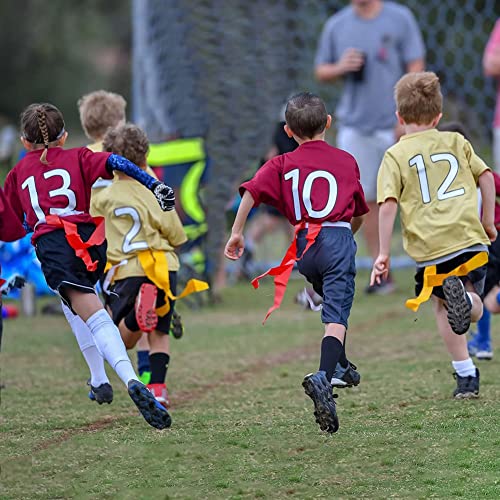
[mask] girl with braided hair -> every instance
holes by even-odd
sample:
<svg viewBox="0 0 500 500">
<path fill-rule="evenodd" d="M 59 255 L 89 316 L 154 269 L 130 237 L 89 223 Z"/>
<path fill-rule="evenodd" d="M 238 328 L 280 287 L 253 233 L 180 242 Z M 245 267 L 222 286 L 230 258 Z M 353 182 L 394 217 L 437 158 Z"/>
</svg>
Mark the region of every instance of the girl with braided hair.
<svg viewBox="0 0 500 500">
<path fill-rule="evenodd" d="M 171 425 L 171 418 L 167 411 L 138 379 L 126 352 L 118 330 L 96 294 L 94 286 L 104 272 L 107 245 L 104 234 L 103 218 L 93 218 L 89 213 L 91 187 L 97 178 L 112 179 L 114 170 L 123 172 L 138 181 L 152 191 L 164 211 L 173 210 L 175 201 L 173 190 L 149 175 L 127 159 L 107 152 L 95 153 L 86 148 L 63 149 L 67 136 L 62 113 L 53 105 L 45 103 L 29 105 L 21 115 L 21 140 L 28 153 L 8 174 L 5 184 L 5 197 L 16 215 L 11 224 L 23 223 L 28 231 L 33 231 L 32 241 L 48 285 L 60 295 L 66 317 L 70 323 L 81 322 L 87 326 L 88 336 L 78 339 L 81 350 L 87 362 L 96 364 L 95 372 L 104 371 L 101 353 L 128 388 L 128 393 L 148 423 L 161 430 Z M 112 402 L 112 390 L 106 375 L 102 372 L 100 385 L 91 383 L 91 388 L 98 402 Z"/>
</svg>

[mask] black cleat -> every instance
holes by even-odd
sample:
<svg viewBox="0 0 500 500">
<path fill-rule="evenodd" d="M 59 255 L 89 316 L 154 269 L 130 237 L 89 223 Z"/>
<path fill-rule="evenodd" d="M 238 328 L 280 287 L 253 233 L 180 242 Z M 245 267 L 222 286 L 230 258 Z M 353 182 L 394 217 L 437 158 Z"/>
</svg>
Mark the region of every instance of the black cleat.
<svg viewBox="0 0 500 500">
<path fill-rule="evenodd" d="M 104 403 L 110 404 L 113 400 L 113 391 L 112 386 L 108 383 L 104 383 L 97 387 L 92 386 L 89 379 L 87 382 L 87 384 L 90 388 L 88 395 L 89 399 L 96 402 L 100 405 Z"/>
<path fill-rule="evenodd" d="M 171 418 L 168 412 L 163 405 L 156 400 L 154 395 L 150 392 L 144 384 L 136 380 L 130 380 L 128 384 L 128 393 L 146 421 L 153 427 L 160 429 L 164 429 L 171 426 Z"/>
<path fill-rule="evenodd" d="M 341 367 L 339 363 L 337 363 L 336 368 L 331 381 L 332 386 L 338 388 L 344 388 L 351 387 L 359 385 L 361 376 L 357 370 L 357 366 L 350 362 L 348 362 L 348 366 L 345 368 Z"/>
<path fill-rule="evenodd" d="M 182 322 L 181 317 L 178 313 L 174 311 L 172 317 L 170 332 L 173 336 L 174 338 L 179 339 L 183 336 L 184 332 L 184 327 Z"/>
<path fill-rule="evenodd" d="M 463 284 L 459 277 L 455 276 L 450 276 L 443 281 L 443 291 L 446 298 L 448 314 L 447 312 L 448 321 L 454 333 L 461 335 L 466 333 L 470 327 L 471 319 L 471 312 L 472 306 L 469 298 L 468 298 Z"/>
<path fill-rule="evenodd" d="M 314 374 L 309 374 L 305 376 L 302 384 L 307 395 L 313 400 L 315 407 L 314 414 L 317 422 L 322 430 L 331 433 L 335 433 L 339 427 L 339 423 L 336 411 L 336 406 L 332 392 L 332 386 L 327 379 L 325 371 L 319 371 Z"/>
<path fill-rule="evenodd" d="M 480 378 L 479 371 L 476 367 L 476 375 L 472 376 L 460 377 L 456 372 L 453 375 L 457 382 L 457 387 L 453 393 L 454 399 L 464 399 L 479 398 L 479 384 Z"/>
</svg>

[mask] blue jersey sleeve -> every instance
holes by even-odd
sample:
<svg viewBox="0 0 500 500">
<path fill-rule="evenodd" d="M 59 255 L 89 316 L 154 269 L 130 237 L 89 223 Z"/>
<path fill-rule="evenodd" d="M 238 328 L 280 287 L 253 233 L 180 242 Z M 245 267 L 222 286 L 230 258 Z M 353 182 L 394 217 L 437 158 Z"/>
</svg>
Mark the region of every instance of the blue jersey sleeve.
<svg viewBox="0 0 500 500">
<path fill-rule="evenodd" d="M 152 190 L 155 184 L 158 184 L 158 180 L 151 176 L 132 162 L 121 156 L 112 153 L 107 160 L 106 166 L 111 170 L 116 170 L 122 172 L 138 181 L 139 182 L 149 189 Z"/>
</svg>

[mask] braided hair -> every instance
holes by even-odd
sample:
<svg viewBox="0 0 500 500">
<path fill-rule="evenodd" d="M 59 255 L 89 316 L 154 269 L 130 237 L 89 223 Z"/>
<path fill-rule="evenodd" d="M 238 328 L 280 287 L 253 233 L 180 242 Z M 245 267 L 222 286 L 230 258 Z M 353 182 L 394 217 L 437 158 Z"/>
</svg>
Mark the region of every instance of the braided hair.
<svg viewBox="0 0 500 500">
<path fill-rule="evenodd" d="M 40 158 L 41 163 L 48 164 L 47 157 L 47 153 L 50 143 L 58 140 L 65 134 L 63 114 L 56 107 L 48 103 L 35 103 L 28 106 L 21 115 L 21 129 L 23 137 L 29 142 L 33 144 L 44 144 L 44 150 Z"/>
</svg>

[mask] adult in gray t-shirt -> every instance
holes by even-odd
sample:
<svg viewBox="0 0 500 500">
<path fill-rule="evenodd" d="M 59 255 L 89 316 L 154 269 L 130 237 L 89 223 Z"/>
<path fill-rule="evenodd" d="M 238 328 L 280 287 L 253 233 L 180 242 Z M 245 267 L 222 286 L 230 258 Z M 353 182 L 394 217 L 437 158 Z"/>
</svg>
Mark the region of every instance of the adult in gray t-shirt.
<svg viewBox="0 0 500 500">
<path fill-rule="evenodd" d="M 379 166 L 385 150 L 395 142 L 396 117 L 393 93 L 394 85 L 405 72 L 423 71 L 425 50 L 421 34 L 414 16 L 408 8 L 393 2 L 378 0 L 351 0 L 351 5 L 344 8 L 327 20 L 319 41 L 315 62 L 315 71 L 317 79 L 322 82 L 332 82 L 342 77 L 343 91 L 335 114 L 338 122 L 337 146 L 353 154 L 360 168 L 361 180 L 370 209 L 363 231 L 370 254 L 375 258 L 378 254 L 378 207 L 376 203 L 376 180 Z"/>
</svg>

